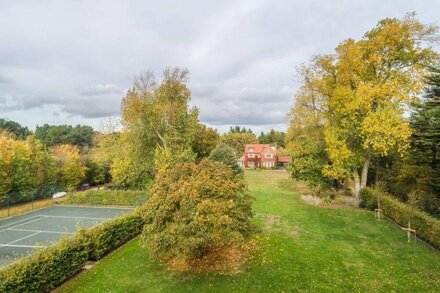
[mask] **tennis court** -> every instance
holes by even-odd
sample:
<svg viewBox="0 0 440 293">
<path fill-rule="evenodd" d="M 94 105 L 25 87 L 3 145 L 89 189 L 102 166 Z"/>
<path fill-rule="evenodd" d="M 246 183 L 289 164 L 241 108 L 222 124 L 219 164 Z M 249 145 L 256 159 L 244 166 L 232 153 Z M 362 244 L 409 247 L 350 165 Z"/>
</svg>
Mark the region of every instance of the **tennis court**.
<svg viewBox="0 0 440 293">
<path fill-rule="evenodd" d="M 37 210 L 22 215 L 0 220 L 0 268 L 20 257 L 45 248 L 57 241 L 64 236 L 73 236 L 78 229 L 96 226 L 105 221 L 131 211 L 131 208 L 88 207 L 66 206 L 53 206 Z"/>
</svg>

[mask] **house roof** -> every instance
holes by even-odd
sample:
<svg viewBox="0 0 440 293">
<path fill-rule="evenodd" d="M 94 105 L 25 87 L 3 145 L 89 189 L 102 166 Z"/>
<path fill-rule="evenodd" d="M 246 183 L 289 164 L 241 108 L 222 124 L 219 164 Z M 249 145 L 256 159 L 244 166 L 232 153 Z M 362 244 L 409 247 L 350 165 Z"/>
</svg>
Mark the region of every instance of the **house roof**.
<svg viewBox="0 0 440 293">
<path fill-rule="evenodd" d="M 263 154 L 263 155 L 268 153 L 271 154 L 275 154 L 276 152 L 275 147 L 267 147 L 263 149 L 261 153 Z"/>
<path fill-rule="evenodd" d="M 292 160 L 290 156 L 278 156 L 278 162 L 286 163 L 290 163 Z"/>
<path fill-rule="evenodd" d="M 262 152 L 264 148 L 270 147 L 270 145 L 268 144 L 247 144 L 245 147 L 245 153 L 249 153 L 250 152 L 249 149 L 253 147 L 254 149 L 253 153 L 260 153 Z"/>
<path fill-rule="evenodd" d="M 240 158 L 239 159 L 238 161 L 245 161 L 245 156 L 244 155 Z"/>
</svg>

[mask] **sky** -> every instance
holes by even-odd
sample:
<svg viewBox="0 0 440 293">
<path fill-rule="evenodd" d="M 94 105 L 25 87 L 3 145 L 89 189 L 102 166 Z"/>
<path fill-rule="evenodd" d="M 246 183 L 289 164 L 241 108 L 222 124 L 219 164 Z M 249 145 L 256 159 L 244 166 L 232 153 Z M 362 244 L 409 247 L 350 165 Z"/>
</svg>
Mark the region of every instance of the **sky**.
<svg viewBox="0 0 440 293">
<path fill-rule="evenodd" d="M 415 11 L 419 20 L 425 23 L 439 24 L 440 1 L 436 0 L 350 0 L 298 0 L 176 1 L 124 1 L 0 0 L 0 117 L 16 121 L 32 129 L 41 124 L 87 124 L 99 129 L 107 117 L 117 120 L 120 115 L 120 102 L 136 76 L 150 70 L 160 79 L 163 69 L 176 66 L 187 68 L 190 72 L 189 87 L 192 93 L 191 104 L 200 109 L 200 121 L 223 132 L 231 125 L 242 125 L 251 128 L 257 133 L 271 129 L 283 130 L 287 128 L 287 113 L 294 103 L 294 94 L 299 85 L 295 68 L 302 63 L 307 62 L 316 54 L 331 53 L 340 42 L 348 38 L 359 39 L 381 19 L 388 17 L 402 17 L 408 12 Z"/>
</svg>

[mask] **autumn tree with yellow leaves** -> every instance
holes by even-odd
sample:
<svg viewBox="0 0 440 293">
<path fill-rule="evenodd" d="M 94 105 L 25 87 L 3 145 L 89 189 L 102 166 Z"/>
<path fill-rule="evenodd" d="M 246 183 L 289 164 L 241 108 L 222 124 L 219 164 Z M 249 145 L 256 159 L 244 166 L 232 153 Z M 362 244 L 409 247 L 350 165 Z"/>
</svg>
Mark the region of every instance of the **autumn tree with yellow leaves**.
<svg viewBox="0 0 440 293">
<path fill-rule="evenodd" d="M 416 103 L 423 89 L 423 77 L 426 73 L 426 66 L 433 63 L 439 57 L 428 44 L 436 38 L 437 28 L 434 26 L 421 24 L 412 12 L 401 19 L 389 18 L 380 21 L 376 27 L 369 31 L 358 41 L 351 39 L 343 41 L 336 49 L 334 54 L 318 56 L 306 67 L 309 73 L 307 83 L 301 88 L 302 96 L 309 99 L 318 95 L 323 101 L 325 125 L 324 130 L 325 144 L 329 162 L 323 169 L 324 174 L 332 178 L 352 178 L 355 184 L 355 194 L 358 198 L 361 188 L 366 186 L 370 163 L 373 158 L 388 155 L 392 150 L 402 154 L 408 146 L 411 130 L 404 113 Z"/>
<path fill-rule="evenodd" d="M 77 146 L 69 145 L 57 145 L 52 148 L 52 152 L 57 162 L 57 166 L 59 170 L 60 174 L 59 179 L 59 184 L 66 187 L 69 190 L 73 190 L 78 187 L 85 177 L 87 169 L 80 155 L 79 149 Z"/>
</svg>

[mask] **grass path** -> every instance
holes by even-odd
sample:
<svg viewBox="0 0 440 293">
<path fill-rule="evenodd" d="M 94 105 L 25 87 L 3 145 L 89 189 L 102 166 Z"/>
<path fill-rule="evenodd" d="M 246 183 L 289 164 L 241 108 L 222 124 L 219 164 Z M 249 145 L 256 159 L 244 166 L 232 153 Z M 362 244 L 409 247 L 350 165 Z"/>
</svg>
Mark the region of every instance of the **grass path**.
<svg viewBox="0 0 440 293">
<path fill-rule="evenodd" d="M 440 292 L 440 253 L 420 242 L 407 243 L 405 234 L 388 221 L 376 221 L 372 212 L 355 209 L 335 209 L 315 207 L 304 203 L 293 189 L 292 185 L 285 172 L 246 171 L 246 177 L 251 193 L 257 199 L 253 209 L 257 215 L 255 221 L 262 227 L 264 232 L 261 236 L 259 253 L 244 272 L 235 276 L 220 276 L 206 275 L 195 277 L 171 274 L 149 260 L 147 252 L 139 246 L 138 240 L 133 241 L 117 252 L 104 260 L 88 272 L 82 274 L 61 288 L 59 292 L 269 292 Z"/>
</svg>

